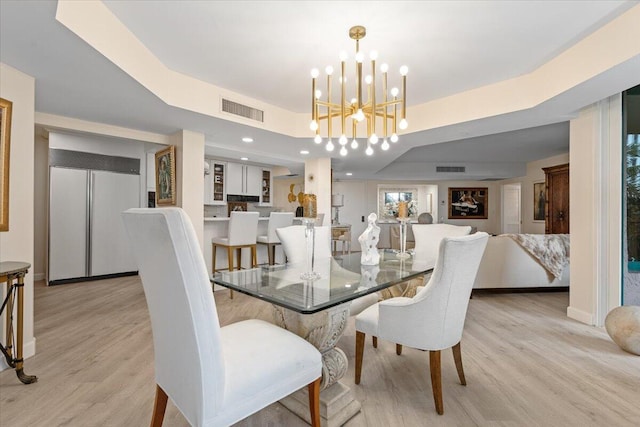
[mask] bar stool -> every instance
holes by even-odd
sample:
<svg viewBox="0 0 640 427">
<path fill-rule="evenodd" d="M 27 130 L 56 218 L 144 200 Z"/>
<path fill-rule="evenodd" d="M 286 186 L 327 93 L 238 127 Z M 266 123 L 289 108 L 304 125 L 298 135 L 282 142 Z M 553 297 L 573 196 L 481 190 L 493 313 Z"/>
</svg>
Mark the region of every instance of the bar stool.
<svg viewBox="0 0 640 427">
<path fill-rule="evenodd" d="M 277 228 L 287 227 L 292 225 L 294 216 L 293 212 L 271 212 L 270 214 L 267 232 L 267 235 L 262 235 L 257 237 L 257 243 L 267 245 L 268 257 L 269 265 L 275 265 L 275 252 L 276 246 L 281 244 L 281 243 L 276 233 Z"/>
<path fill-rule="evenodd" d="M 251 259 L 252 267 L 257 267 L 257 257 L 256 250 L 257 232 L 259 212 L 241 212 L 233 211 L 230 215 L 227 237 L 216 237 L 212 238 L 212 273 L 217 272 L 216 265 L 216 248 L 219 246 L 227 248 L 228 266 L 229 271 L 234 270 L 234 250 L 235 248 L 238 260 L 237 265 L 239 271 L 241 268 L 241 258 L 242 248 L 251 248 Z M 230 298 L 233 299 L 233 291 L 230 289 Z"/>
</svg>

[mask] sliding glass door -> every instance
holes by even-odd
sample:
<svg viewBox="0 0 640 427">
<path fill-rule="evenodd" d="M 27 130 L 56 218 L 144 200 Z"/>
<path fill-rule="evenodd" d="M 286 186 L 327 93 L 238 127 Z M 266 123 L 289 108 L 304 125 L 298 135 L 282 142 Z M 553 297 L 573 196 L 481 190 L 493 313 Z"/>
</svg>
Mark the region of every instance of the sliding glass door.
<svg viewBox="0 0 640 427">
<path fill-rule="evenodd" d="M 623 92 L 623 136 L 624 152 L 623 156 L 625 164 L 623 182 L 624 189 L 623 222 L 623 264 L 622 305 L 640 305 L 640 85 Z"/>
</svg>

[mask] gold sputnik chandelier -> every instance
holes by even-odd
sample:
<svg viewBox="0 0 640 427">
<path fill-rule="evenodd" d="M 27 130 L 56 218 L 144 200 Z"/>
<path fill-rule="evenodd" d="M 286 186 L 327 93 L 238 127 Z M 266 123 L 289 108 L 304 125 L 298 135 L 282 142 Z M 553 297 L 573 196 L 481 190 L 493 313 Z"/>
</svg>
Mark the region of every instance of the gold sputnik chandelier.
<svg viewBox="0 0 640 427">
<path fill-rule="evenodd" d="M 365 86 L 363 86 L 363 70 L 364 54 L 359 49 L 359 40 L 365 37 L 366 29 L 362 26 L 354 26 L 349 31 L 350 38 L 356 41 L 355 69 L 356 75 L 354 86 L 356 96 L 347 101 L 347 80 L 345 74 L 347 55 L 344 51 L 340 55 L 340 103 L 332 102 L 332 76 L 334 71 L 332 66 L 327 66 L 325 70 L 327 78 L 327 93 L 326 100 L 322 100 L 322 92 L 317 89 L 317 79 L 320 73 L 315 67 L 311 72 L 312 82 L 312 119 L 309 128 L 315 132 L 314 142 L 320 145 L 323 141 L 320 131 L 321 123 L 326 120 L 326 150 L 332 152 L 335 148 L 332 140 L 333 136 L 334 119 L 339 119 L 340 130 L 338 140 L 340 147 L 339 155 L 346 156 L 348 152 L 347 146 L 349 142 L 347 133 L 350 129 L 351 147 L 352 151 L 358 148 L 358 131 L 362 131 L 366 123 L 366 154 L 371 156 L 374 152 L 373 148 L 381 139 L 380 149 L 388 150 L 390 146 L 389 141 L 393 143 L 398 141 L 397 128 L 404 130 L 408 125 L 406 118 L 406 76 L 409 68 L 403 65 L 399 70 L 402 77 L 402 94 L 399 98 L 399 90 L 395 87 L 388 91 L 387 82 L 388 65 L 383 63 L 379 68 L 382 75 L 381 92 L 377 93 L 381 84 L 376 82 L 376 62 L 378 54 L 375 50 L 370 52 L 371 67 L 370 72 L 364 79 Z M 363 90 L 367 92 L 367 101 L 363 102 Z"/>
</svg>

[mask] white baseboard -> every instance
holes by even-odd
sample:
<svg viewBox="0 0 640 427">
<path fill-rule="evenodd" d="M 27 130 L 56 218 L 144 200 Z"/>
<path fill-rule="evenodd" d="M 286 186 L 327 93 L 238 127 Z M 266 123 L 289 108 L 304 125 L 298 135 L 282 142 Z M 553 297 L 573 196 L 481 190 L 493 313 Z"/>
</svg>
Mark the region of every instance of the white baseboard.
<svg viewBox="0 0 640 427">
<path fill-rule="evenodd" d="M 594 319 L 592 314 L 575 308 L 570 306 L 567 309 L 567 316 L 570 318 L 589 325 L 595 325 Z"/>
<path fill-rule="evenodd" d="M 35 355 L 36 345 L 36 339 L 35 337 L 30 341 L 24 343 L 23 348 L 23 360 L 29 358 Z M 9 367 L 6 363 L 4 356 L 0 360 L 0 371 L 4 371 L 6 369 L 14 369 Z"/>
</svg>

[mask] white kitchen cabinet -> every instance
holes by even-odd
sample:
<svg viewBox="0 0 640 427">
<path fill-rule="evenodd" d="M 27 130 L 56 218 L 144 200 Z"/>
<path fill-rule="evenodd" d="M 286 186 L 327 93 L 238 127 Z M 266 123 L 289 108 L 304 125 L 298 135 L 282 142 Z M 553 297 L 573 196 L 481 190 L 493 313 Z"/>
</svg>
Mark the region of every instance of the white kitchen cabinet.
<svg viewBox="0 0 640 427">
<path fill-rule="evenodd" d="M 262 188 L 262 168 L 257 166 L 245 165 L 234 163 L 227 163 L 226 186 L 226 194 L 233 195 L 260 196 Z"/>
<path fill-rule="evenodd" d="M 226 197 L 225 184 L 226 178 L 225 174 L 227 167 L 227 163 L 211 159 L 204 160 L 209 164 L 209 174 L 204 176 L 204 204 L 209 205 L 226 205 Z"/>
<path fill-rule="evenodd" d="M 272 173 L 270 169 L 264 169 L 263 167 L 262 172 L 261 191 L 260 206 L 273 206 L 273 202 L 272 187 L 273 189 L 272 180 Z"/>
</svg>

